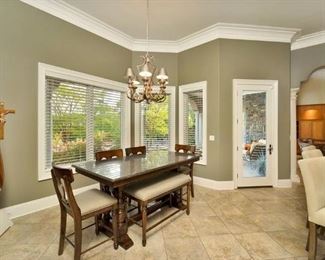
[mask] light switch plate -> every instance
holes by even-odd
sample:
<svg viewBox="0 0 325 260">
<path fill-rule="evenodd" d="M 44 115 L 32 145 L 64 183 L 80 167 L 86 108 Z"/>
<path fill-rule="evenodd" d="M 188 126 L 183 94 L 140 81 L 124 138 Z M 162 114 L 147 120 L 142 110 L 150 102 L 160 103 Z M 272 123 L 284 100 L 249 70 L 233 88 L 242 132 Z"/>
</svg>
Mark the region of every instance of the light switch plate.
<svg viewBox="0 0 325 260">
<path fill-rule="evenodd" d="M 215 136 L 214 135 L 210 135 L 209 138 L 210 141 L 215 141 Z"/>
</svg>

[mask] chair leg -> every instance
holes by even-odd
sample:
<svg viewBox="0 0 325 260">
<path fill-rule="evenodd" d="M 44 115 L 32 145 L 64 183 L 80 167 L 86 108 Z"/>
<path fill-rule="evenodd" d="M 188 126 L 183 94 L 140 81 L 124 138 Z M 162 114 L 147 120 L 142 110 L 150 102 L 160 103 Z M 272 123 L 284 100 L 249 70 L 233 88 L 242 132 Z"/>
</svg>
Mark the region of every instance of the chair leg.
<svg viewBox="0 0 325 260">
<path fill-rule="evenodd" d="M 74 256 L 74 260 L 80 260 L 81 255 L 82 239 L 82 232 L 81 217 L 75 217 L 74 221 L 75 235 L 75 241 Z"/>
<path fill-rule="evenodd" d="M 308 259 L 310 260 L 314 260 L 316 259 L 317 249 L 317 239 L 316 224 L 311 222 L 309 222 L 309 233 L 310 231 L 309 238 L 309 250 Z"/>
<path fill-rule="evenodd" d="M 191 167 L 190 178 L 191 176 L 191 195 L 193 199 L 194 197 L 194 192 L 193 177 L 193 164 Z"/>
<path fill-rule="evenodd" d="M 142 219 L 142 244 L 144 248 L 146 245 L 146 236 L 147 220 L 147 207 L 146 203 L 144 203 L 141 205 Z"/>
<path fill-rule="evenodd" d="M 190 200 L 191 196 L 190 195 L 191 187 L 191 183 L 188 183 L 187 186 L 187 195 L 186 210 L 186 214 L 189 215 L 190 213 Z"/>
<path fill-rule="evenodd" d="M 66 226 L 67 214 L 65 210 L 61 208 L 61 218 L 60 229 L 60 233 L 59 246 L 58 255 L 62 255 L 63 253 L 64 247 L 64 243 L 66 232 Z"/>
<path fill-rule="evenodd" d="M 117 215 L 118 217 L 117 210 L 118 210 L 117 207 L 114 207 L 113 209 L 112 216 L 112 220 L 113 236 L 114 248 L 115 250 L 118 249 L 118 237 L 117 220 Z"/>
</svg>

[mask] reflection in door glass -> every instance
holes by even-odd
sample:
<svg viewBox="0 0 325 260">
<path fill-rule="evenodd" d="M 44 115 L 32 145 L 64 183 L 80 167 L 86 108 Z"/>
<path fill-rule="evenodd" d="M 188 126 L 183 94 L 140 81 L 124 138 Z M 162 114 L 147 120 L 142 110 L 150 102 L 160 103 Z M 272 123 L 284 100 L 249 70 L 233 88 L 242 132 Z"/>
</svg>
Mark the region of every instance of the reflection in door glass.
<svg viewBox="0 0 325 260">
<path fill-rule="evenodd" d="M 242 131 L 243 145 L 243 154 L 242 158 L 243 166 L 243 177 L 266 177 L 266 91 L 244 91 L 242 96 L 243 106 L 243 127 Z"/>
</svg>

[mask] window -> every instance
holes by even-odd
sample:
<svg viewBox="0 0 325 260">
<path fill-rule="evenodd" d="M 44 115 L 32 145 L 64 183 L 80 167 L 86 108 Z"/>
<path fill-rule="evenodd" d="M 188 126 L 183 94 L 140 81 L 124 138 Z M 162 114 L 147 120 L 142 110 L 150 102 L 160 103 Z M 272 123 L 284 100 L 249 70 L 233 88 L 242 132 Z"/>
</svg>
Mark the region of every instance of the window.
<svg viewBox="0 0 325 260">
<path fill-rule="evenodd" d="M 124 147 L 129 145 L 129 103 L 125 94 L 126 88 L 123 84 L 85 74 L 63 69 L 56 67 L 43 64 L 39 64 L 39 166 L 39 180 L 51 178 L 49 172 L 53 163 L 68 165 L 77 162 L 94 159 L 94 153 L 98 151 Z"/>
<path fill-rule="evenodd" d="M 185 85 L 179 87 L 179 143 L 192 145 L 196 145 L 196 150 L 201 154 L 201 160 L 197 163 L 203 164 L 207 164 L 207 157 L 206 128 L 207 103 L 206 82 L 200 82 L 196 83 Z"/>
<path fill-rule="evenodd" d="M 174 150 L 175 140 L 175 88 L 170 86 L 166 88 L 167 96 L 166 101 L 162 103 L 154 103 L 148 104 L 144 102 L 139 104 L 135 104 L 135 145 L 145 145 L 148 150 L 156 150 L 160 149 L 169 150 Z"/>
</svg>

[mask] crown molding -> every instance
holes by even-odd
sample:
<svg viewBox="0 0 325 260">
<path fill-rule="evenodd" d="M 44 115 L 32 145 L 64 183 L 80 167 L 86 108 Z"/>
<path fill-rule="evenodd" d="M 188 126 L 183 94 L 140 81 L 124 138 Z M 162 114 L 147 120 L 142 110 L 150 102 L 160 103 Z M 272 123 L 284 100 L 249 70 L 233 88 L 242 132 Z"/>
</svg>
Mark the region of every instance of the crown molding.
<svg viewBox="0 0 325 260">
<path fill-rule="evenodd" d="M 154 52 L 159 52 L 178 53 L 219 38 L 228 39 L 278 42 L 291 43 L 293 38 L 301 29 L 250 25 L 223 23 L 218 23 L 175 41 L 153 40 L 149 40 L 149 51 Z M 133 51 L 146 51 L 148 44 L 146 40 L 142 39 L 136 39 L 86 13 L 72 6 L 61 0 L 20 0 L 20 1 L 32 6 L 57 17 L 119 45 Z"/>
<path fill-rule="evenodd" d="M 219 38 L 225 39 L 248 40 L 258 41 L 279 42 L 291 43 L 292 39 L 301 29 L 291 28 L 276 27 L 264 26 L 248 25 L 240 24 L 218 23 L 200 31 L 196 32 L 177 41 L 178 48 L 178 52 L 180 52 L 197 46 Z"/>
<path fill-rule="evenodd" d="M 300 49 L 317 45 L 325 43 L 325 30 L 323 31 L 322 31 L 306 35 L 303 36 L 297 39 L 296 40 L 296 41 L 292 43 L 291 48 L 291 50 L 296 50 Z"/>
<path fill-rule="evenodd" d="M 149 40 L 149 44 L 146 39 L 134 39 L 134 40 L 130 48 L 130 50 L 135 51 L 146 51 L 155 52 L 174 53 L 178 53 L 179 51 L 178 41 L 156 40 Z"/>
</svg>

